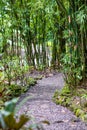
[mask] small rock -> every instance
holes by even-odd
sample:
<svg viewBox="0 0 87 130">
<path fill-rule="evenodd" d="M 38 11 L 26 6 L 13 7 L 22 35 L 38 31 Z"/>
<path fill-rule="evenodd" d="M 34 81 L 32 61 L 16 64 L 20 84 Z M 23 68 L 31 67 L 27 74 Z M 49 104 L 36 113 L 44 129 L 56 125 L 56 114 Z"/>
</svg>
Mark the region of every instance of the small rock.
<svg viewBox="0 0 87 130">
<path fill-rule="evenodd" d="M 54 75 L 51 73 L 50 72 L 48 76 L 51 77 Z"/>
</svg>

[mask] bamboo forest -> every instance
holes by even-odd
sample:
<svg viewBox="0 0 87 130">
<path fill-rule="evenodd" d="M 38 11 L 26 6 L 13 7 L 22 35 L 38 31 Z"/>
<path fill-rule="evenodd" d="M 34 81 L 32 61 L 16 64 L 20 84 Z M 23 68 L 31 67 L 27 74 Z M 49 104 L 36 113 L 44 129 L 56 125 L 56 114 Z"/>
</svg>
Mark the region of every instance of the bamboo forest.
<svg viewBox="0 0 87 130">
<path fill-rule="evenodd" d="M 87 0 L 0 0 L 0 130 L 87 130 Z"/>
</svg>

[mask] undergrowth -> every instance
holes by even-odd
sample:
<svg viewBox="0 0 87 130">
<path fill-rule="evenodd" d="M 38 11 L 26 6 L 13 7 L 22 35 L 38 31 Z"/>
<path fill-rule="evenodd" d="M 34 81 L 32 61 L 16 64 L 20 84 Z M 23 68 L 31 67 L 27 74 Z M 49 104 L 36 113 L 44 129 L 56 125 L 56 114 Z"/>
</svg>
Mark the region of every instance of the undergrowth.
<svg viewBox="0 0 87 130">
<path fill-rule="evenodd" d="M 17 97 L 18 97 L 22 94 L 26 92 L 29 88 L 30 87 L 34 85 L 35 83 L 36 85 L 36 79 L 32 78 L 28 78 L 26 84 L 25 85 L 21 84 L 11 84 L 11 85 L 3 83 L 0 83 L 0 107 L 1 109 L 4 103 L 5 102 L 12 99 L 12 98 Z"/>
<path fill-rule="evenodd" d="M 73 92 L 70 90 L 68 85 L 66 84 L 62 90 L 60 91 L 56 90 L 53 97 L 53 101 L 57 104 L 59 104 L 70 109 L 72 111 L 73 111 L 76 116 L 82 119 L 82 120 L 87 122 L 87 91 L 86 90 L 82 88 L 78 88 L 74 91 Z"/>
</svg>

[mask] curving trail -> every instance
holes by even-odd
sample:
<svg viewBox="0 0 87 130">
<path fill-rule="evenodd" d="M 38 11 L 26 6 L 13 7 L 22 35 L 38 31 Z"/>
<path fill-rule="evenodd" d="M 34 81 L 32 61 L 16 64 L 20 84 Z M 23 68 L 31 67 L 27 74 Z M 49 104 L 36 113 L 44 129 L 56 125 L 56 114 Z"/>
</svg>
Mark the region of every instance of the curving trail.
<svg viewBox="0 0 87 130">
<path fill-rule="evenodd" d="M 33 122 L 37 122 L 37 123 L 44 120 L 48 120 L 50 123 L 50 125 L 44 124 L 43 125 L 44 130 L 87 130 L 87 125 L 83 122 L 78 119 L 73 113 L 66 108 L 63 107 L 52 102 L 52 97 L 56 89 L 61 89 L 64 85 L 63 75 L 61 73 L 57 73 L 57 74 L 51 76 L 47 78 L 43 78 L 42 80 L 38 80 L 37 84 L 33 87 L 30 88 L 27 93 L 21 96 L 19 101 L 20 103 L 22 99 L 29 96 L 32 97 L 28 100 L 26 102 L 22 107 L 18 113 L 18 114 L 25 113 L 28 115 L 30 115 L 35 118 L 34 119 L 25 125 L 27 126 L 31 124 Z"/>
</svg>

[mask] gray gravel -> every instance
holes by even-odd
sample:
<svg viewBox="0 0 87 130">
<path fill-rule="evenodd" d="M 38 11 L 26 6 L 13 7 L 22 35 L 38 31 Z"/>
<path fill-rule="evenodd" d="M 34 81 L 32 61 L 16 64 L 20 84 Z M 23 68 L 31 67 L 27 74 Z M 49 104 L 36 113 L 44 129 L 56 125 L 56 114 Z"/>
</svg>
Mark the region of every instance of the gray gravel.
<svg viewBox="0 0 87 130">
<path fill-rule="evenodd" d="M 28 97 L 32 97 L 26 101 L 23 105 L 18 113 L 18 115 L 25 113 L 26 114 L 32 117 L 32 120 L 25 125 L 27 126 L 33 123 L 38 123 L 44 120 L 46 120 L 50 122 L 50 125 L 44 124 L 42 124 L 44 129 L 45 130 L 87 130 L 87 128 L 86 124 L 77 118 L 76 117 L 73 113 L 66 108 L 63 107 L 52 102 L 52 97 L 56 89 L 62 89 L 62 88 L 64 85 L 63 75 L 60 73 L 58 73 L 54 75 L 50 75 L 50 77 L 46 78 L 41 79 L 43 80 L 38 80 L 37 84 L 33 87 L 30 88 L 27 93 L 24 94 L 20 97 L 19 102 L 21 102 L 24 98 Z"/>
</svg>

